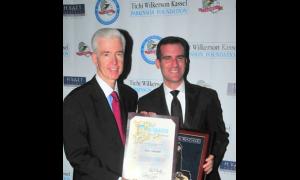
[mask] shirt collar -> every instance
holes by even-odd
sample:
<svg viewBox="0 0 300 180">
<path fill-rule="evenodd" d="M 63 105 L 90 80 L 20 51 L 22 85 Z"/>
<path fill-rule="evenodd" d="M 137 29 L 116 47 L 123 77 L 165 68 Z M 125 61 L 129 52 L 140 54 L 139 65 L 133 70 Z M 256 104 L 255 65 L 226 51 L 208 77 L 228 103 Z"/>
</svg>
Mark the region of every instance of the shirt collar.
<svg viewBox="0 0 300 180">
<path fill-rule="evenodd" d="M 185 84 L 183 80 L 182 83 L 175 89 L 178 90 L 183 93 L 185 93 Z M 168 87 L 164 84 L 163 85 L 165 94 L 168 95 L 166 94 L 170 94 L 171 91 L 174 91 Z"/>
<path fill-rule="evenodd" d="M 117 80 L 115 86 L 115 90 L 110 87 L 97 73 L 96 75 L 96 80 L 103 91 L 106 97 L 110 96 L 110 94 L 114 91 L 116 91 L 118 94 L 118 85 Z"/>
</svg>

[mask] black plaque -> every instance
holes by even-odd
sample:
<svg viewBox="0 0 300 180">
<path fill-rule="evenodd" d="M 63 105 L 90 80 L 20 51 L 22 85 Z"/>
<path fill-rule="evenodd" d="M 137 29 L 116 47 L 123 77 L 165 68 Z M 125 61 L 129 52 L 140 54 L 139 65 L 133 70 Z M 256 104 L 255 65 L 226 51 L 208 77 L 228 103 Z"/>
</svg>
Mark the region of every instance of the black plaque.
<svg viewBox="0 0 300 180">
<path fill-rule="evenodd" d="M 179 130 L 178 136 L 177 147 L 177 159 L 175 178 L 177 180 L 203 180 L 204 176 L 203 165 L 207 156 L 208 150 L 209 133 L 205 133 L 195 132 L 193 131 Z"/>
</svg>

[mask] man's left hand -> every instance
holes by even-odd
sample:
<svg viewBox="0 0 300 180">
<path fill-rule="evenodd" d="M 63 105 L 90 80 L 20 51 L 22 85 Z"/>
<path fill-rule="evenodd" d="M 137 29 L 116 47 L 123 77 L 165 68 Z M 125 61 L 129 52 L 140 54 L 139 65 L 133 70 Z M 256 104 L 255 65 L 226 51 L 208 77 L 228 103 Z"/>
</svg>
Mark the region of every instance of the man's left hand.
<svg viewBox="0 0 300 180">
<path fill-rule="evenodd" d="M 208 174 L 212 171 L 213 167 L 214 157 L 215 156 L 211 154 L 206 158 L 205 163 L 203 166 L 204 170 L 205 173 Z"/>
</svg>

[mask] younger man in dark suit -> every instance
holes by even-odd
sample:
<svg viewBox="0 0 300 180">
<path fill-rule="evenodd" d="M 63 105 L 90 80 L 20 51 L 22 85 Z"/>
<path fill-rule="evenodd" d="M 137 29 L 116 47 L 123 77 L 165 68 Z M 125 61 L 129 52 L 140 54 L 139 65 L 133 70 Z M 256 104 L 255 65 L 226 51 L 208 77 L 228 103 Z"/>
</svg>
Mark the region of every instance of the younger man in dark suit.
<svg viewBox="0 0 300 180">
<path fill-rule="evenodd" d="M 127 124 L 127 113 L 136 111 L 138 94 L 131 88 L 124 84 L 116 83 L 123 70 L 125 45 L 125 38 L 117 29 L 105 28 L 95 32 L 92 39 L 92 47 L 93 51 L 92 58 L 97 70 L 96 75 L 87 83 L 73 90 L 65 99 L 63 105 L 63 140 L 66 157 L 74 169 L 73 180 L 116 180 L 121 178 L 124 150 L 125 136 L 125 132 Z"/>
<path fill-rule="evenodd" d="M 156 64 L 157 68 L 161 70 L 163 78 L 163 84 L 149 93 L 139 99 L 138 106 L 138 111 L 145 113 L 153 112 L 160 115 L 171 115 L 178 116 L 180 120 L 180 128 L 182 129 L 209 132 L 212 140 L 212 149 L 203 166 L 205 174 L 208 174 L 207 180 L 219 180 L 220 178 L 218 171 L 218 168 L 226 150 L 226 148 L 229 142 L 222 115 L 222 111 L 219 99 L 215 90 L 203 87 L 189 83 L 186 79 L 187 69 L 189 62 L 189 45 L 183 38 L 170 36 L 162 39 L 158 44 L 156 54 L 157 55 Z"/>
</svg>

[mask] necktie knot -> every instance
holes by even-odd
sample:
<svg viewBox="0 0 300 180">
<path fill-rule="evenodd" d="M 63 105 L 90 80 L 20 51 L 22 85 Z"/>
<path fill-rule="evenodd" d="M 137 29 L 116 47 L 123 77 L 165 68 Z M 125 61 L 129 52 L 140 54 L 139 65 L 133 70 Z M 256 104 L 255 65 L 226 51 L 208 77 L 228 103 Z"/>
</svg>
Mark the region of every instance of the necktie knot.
<svg viewBox="0 0 300 180">
<path fill-rule="evenodd" d="M 177 97 L 177 96 L 180 91 L 178 90 L 174 90 L 170 92 L 173 96 L 174 98 Z"/>
<path fill-rule="evenodd" d="M 111 97 L 112 96 L 114 101 L 119 101 L 118 95 L 117 95 L 116 91 L 114 91 L 111 93 Z"/>
</svg>

